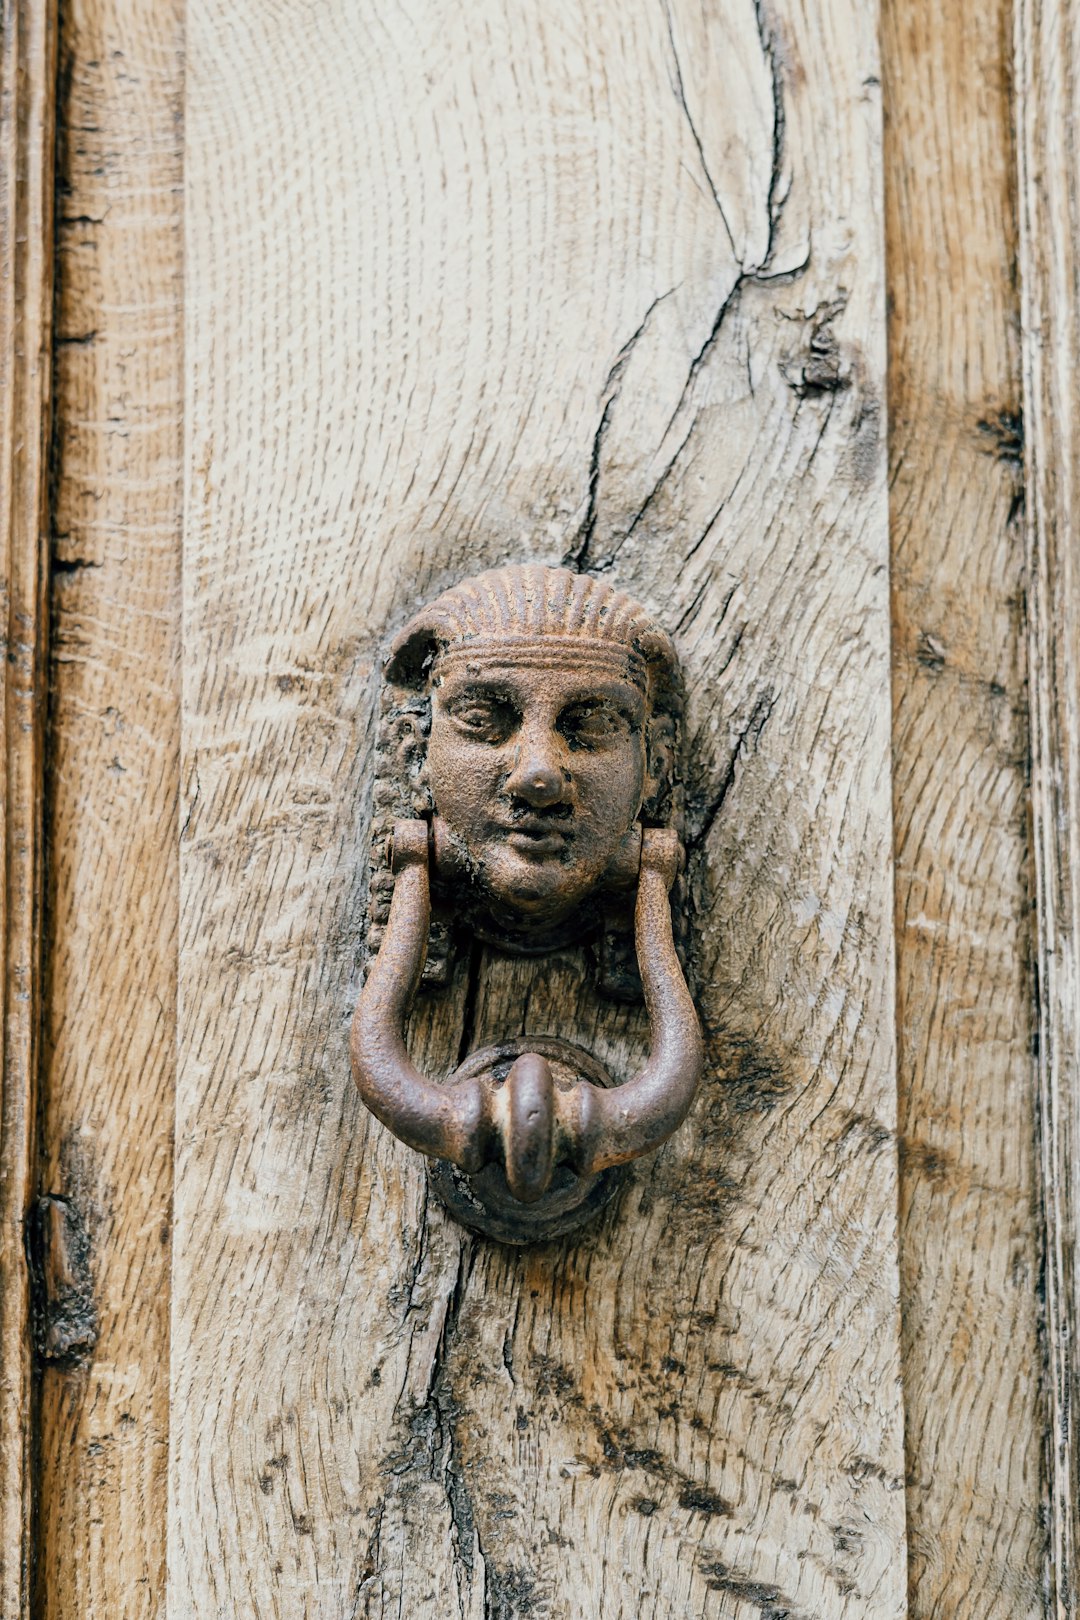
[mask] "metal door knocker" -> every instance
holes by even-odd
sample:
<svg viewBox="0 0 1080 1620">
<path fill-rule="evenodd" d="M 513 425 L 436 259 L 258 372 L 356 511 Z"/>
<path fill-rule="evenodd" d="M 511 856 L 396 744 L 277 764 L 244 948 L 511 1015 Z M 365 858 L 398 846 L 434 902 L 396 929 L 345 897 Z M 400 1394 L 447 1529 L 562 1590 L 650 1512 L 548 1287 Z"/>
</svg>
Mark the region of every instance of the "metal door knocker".
<svg viewBox="0 0 1080 1620">
<path fill-rule="evenodd" d="M 700 1027 L 675 948 L 669 893 L 681 863 L 673 772 L 680 706 L 678 663 L 672 642 L 641 605 L 602 580 L 532 564 L 495 570 L 458 584 L 422 610 L 393 641 L 384 667 L 373 828 L 368 945 L 375 950 L 352 1025 L 351 1058 L 356 1084 L 369 1110 L 404 1142 L 433 1159 L 432 1180 L 451 1213 L 471 1227 L 511 1243 L 556 1236 L 584 1222 L 612 1196 L 624 1164 L 659 1147 L 685 1119 L 700 1082 L 704 1057 Z M 587 939 L 597 940 L 600 987 L 620 996 L 643 991 L 650 1027 L 650 1054 L 636 1076 L 617 1086 L 591 1053 L 547 1034 L 518 1038 L 472 1053 L 442 1085 L 425 1078 L 409 1059 L 404 1024 L 421 981 L 446 983 L 453 937 L 462 929 L 508 953 L 537 955 Z"/>
</svg>

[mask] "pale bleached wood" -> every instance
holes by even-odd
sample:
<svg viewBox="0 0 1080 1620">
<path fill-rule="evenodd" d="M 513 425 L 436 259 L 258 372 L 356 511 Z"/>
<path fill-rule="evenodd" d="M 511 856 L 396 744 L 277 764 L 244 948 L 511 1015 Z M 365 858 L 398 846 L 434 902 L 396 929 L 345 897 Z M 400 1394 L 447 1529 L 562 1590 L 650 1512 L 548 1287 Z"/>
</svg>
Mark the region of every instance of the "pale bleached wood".
<svg viewBox="0 0 1080 1620">
<path fill-rule="evenodd" d="M 182 8 L 172 0 L 72 0 L 62 8 L 55 389 L 58 428 L 54 469 L 51 700 L 48 782 L 47 998 L 42 1083 L 42 1189 L 73 1199 L 90 1237 L 97 1343 L 69 1364 L 46 1364 L 41 1373 L 37 1613 L 44 1620 L 149 1620 L 164 1613 L 168 1375 L 168 1304 L 178 867 L 182 199 L 181 178 Z"/>
<path fill-rule="evenodd" d="M 182 826 L 169 1586 L 170 1616 L 682 1616 L 898 1616 L 905 1612 L 903 1452 L 898 1344 L 883 274 L 876 8 L 859 4 L 525 6 L 205 5 L 189 8 L 186 146 L 187 393 Z M 520 1255 L 466 1237 L 427 1200 L 422 1164 L 363 1116 L 347 1075 L 346 1032 L 358 983 L 375 651 L 384 632 L 442 584 L 501 558 L 566 556 L 641 594 L 679 637 L 690 681 L 690 869 L 700 1001 L 709 1027 L 712 1072 L 693 1118 L 594 1232 Z M 641 1055 L 641 1014 L 600 1007 L 573 953 L 541 975 L 494 958 L 423 1004 L 413 1042 L 433 1070 L 453 1066 L 465 1016 L 474 1043 L 517 1022 L 583 1036 L 624 1075 Z"/>
<path fill-rule="evenodd" d="M 1046 1548 L 1041 1458 L 1045 1417 L 1040 1393 L 1037 1289 L 1040 1265 L 1033 1097 L 1024 617 L 1023 471 L 1008 0 L 951 8 L 921 0 L 887 0 L 883 20 L 890 357 L 889 376 L 895 718 L 893 747 L 897 910 L 902 1339 L 906 1407 L 910 1600 L 912 1616 L 956 1620 L 1017 1620 L 1043 1615 Z"/>
<path fill-rule="evenodd" d="M 1080 408 L 1077 398 L 1080 353 L 1080 7 L 1072 0 L 1018 0 L 1015 28 L 1027 505 L 1028 644 L 1032 766 L 1031 819 L 1036 901 L 1037 1064 L 1040 1114 L 1040 1162 L 1045 1222 L 1045 1274 L 1051 1611 L 1060 1617 L 1077 1614 L 1080 1577 L 1080 1437 L 1076 1413 L 1080 1391 L 1080 1256 L 1080 865 L 1080 569 L 1077 501 L 1080 496 Z"/>
<path fill-rule="evenodd" d="M 24 1240 L 26 1212 L 33 1190 L 41 981 L 42 779 L 44 753 L 47 551 L 44 543 L 49 427 L 52 294 L 53 94 L 55 71 L 55 5 L 6 0 L 0 12 L 0 621 L 4 635 L 0 681 L 5 759 L 0 792 L 0 981 L 3 987 L 2 1062 L 0 1066 L 0 1613 L 15 1620 L 29 1615 L 32 1562 L 32 1375 L 29 1284 Z"/>
</svg>

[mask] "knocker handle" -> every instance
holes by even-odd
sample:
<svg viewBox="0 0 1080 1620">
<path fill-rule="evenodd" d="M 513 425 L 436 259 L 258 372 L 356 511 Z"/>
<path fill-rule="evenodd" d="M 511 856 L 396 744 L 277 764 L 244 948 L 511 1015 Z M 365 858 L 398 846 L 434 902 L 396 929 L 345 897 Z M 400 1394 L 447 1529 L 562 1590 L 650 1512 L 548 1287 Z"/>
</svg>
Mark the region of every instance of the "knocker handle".
<svg viewBox="0 0 1080 1620">
<path fill-rule="evenodd" d="M 404 1025 L 423 971 L 430 922 L 429 825 L 417 820 L 394 823 L 392 866 L 395 882 L 386 932 L 356 1008 L 350 1042 L 353 1076 L 368 1109 L 408 1146 L 474 1175 L 493 1160 L 502 1167 L 511 1196 L 522 1205 L 536 1204 L 550 1192 L 557 1167 L 569 1164 L 580 1178 L 590 1178 L 656 1149 L 679 1127 L 694 1100 L 703 1070 L 704 1050 L 698 1019 L 675 951 L 668 894 L 679 866 L 678 837 L 668 829 L 643 830 L 635 909 L 635 943 L 651 1031 L 650 1054 L 644 1068 L 625 1085 L 606 1088 L 582 1077 L 564 1090 L 556 1086 L 549 1058 L 539 1051 L 522 1051 L 500 1084 L 491 1073 L 461 1076 L 442 1086 L 426 1079 L 412 1063 L 404 1043 Z"/>
</svg>

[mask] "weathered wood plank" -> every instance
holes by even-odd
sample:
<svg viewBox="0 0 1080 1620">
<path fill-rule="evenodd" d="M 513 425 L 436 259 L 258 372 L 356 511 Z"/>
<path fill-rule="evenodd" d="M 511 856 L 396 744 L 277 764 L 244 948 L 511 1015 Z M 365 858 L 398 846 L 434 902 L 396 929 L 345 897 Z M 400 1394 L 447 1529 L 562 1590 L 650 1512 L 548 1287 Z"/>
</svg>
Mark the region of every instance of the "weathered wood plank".
<svg viewBox="0 0 1080 1620">
<path fill-rule="evenodd" d="M 188 309 L 182 824 L 169 1613 L 189 1615 L 726 1615 L 772 1608 L 821 1617 L 902 1615 L 906 1609 L 897 1275 L 883 279 L 876 9 L 841 0 L 791 5 L 500 8 L 205 5 L 189 10 L 186 154 Z M 347 1078 L 346 1031 L 356 989 L 376 645 L 428 593 L 483 564 L 532 555 L 602 571 L 643 597 L 678 636 L 690 679 L 688 832 L 699 996 L 710 1034 L 712 1074 L 694 1117 L 593 1233 L 517 1255 L 463 1235 L 427 1199 L 422 1166 L 362 1115 Z M 528 1026 L 584 1037 L 623 1074 L 641 1054 L 641 1015 L 597 1005 L 573 952 L 529 985 Z M 523 1018 L 523 967 L 493 957 L 473 980 L 468 1015 L 474 1043 Z M 417 1015 L 413 1044 L 434 1070 L 453 1066 L 466 1012 L 466 965 Z"/>
<path fill-rule="evenodd" d="M 1037 927 L 1036 957 L 1040 1166 L 1045 1218 L 1045 1275 L 1049 1408 L 1047 1427 L 1052 1612 L 1063 1617 L 1077 1614 L 1080 1548 L 1080 1351 L 1080 1163 L 1080 581 L 1078 502 L 1080 498 L 1080 405 L 1076 394 L 1080 348 L 1080 7 L 1072 0 L 1017 0 L 1015 36 L 1027 497 L 1028 640 L 1032 770 L 1031 815 Z"/>
<path fill-rule="evenodd" d="M 0 13 L 0 621 L 4 640 L 0 679 L 3 709 L 4 763 L 0 793 L 0 983 L 3 987 L 2 1071 L 0 1075 L 0 1612 L 14 1620 L 28 1615 L 30 1605 L 32 1490 L 30 1295 L 25 1249 L 25 1218 L 33 1190 L 41 981 L 42 783 L 44 753 L 47 568 L 45 521 L 51 368 L 53 149 L 53 89 L 55 74 L 55 5 L 6 0 Z"/>
<path fill-rule="evenodd" d="M 1045 1563 L 1037 1291 L 1040 1264 L 1031 1061 L 1030 908 L 1027 805 L 1022 428 L 1008 0 L 952 9 L 918 0 L 886 0 L 883 35 L 890 359 L 889 376 L 895 725 L 893 746 L 897 914 L 902 1336 L 906 1408 L 910 1601 L 913 1616 L 1012 1620 L 1043 1615 Z"/>
<path fill-rule="evenodd" d="M 41 1374 L 38 1606 L 41 1617 L 160 1616 L 164 1611 L 168 1389 L 168 1310 L 178 864 L 182 198 L 181 177 L 182 7 L 173 0 L 72 0 L 62 11 L 57 277 L 56 390 L 50 752 L 48 766 L 48 980 L 42 1085 L 42 1188 L 71 1200 L 89 1236 L 96 1343 L 45 1365 Z"/>
</svg>

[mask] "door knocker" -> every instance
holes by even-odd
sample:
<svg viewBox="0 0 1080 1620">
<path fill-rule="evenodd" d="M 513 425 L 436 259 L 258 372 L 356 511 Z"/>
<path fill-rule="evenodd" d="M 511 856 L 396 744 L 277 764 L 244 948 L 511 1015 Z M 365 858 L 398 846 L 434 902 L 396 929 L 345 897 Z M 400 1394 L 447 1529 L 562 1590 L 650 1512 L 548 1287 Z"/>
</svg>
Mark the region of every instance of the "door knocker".
<svg viewBox="0 0 1080 1620">
<path fill-rule="evenodd" d="M 432 1179 L 446 1206 L 468 1226 L 511 1243 L 555 1236 L 588 1220 L 614 1193 L 624 1164 L 659 1147 L 682 1123 L 696 1094 L 705 1061 L 700 1026 L 676 952 L 669 894 L 682 860 L 673 775 L 680 706 L 678 662 L 672 641 L 641 605 L 602 580 L 530 564 L 489 571 L 448 590 L 420 612 L 393 641 L 384 667 L 373 824 L 368 946 L 374 954 L 353 1020 L 350 1058 L 364 1104 L 400 1139 L 433 1160 Z M 598 942 L 600 988 L 624 996 L 640 983 L 650 1023 L 650 1053 L 634 1077 L 617 1086 L 591 1053 L 550 1035 L 524 1036 L 472 1053 L 442 1085 L 422 1076 L 408 1056 L 403 1028 L 420 982 L 445 983 L 454 931 L 463 929 L 504 951 L 535 956 L 588 938 Z"/>
</svg>

